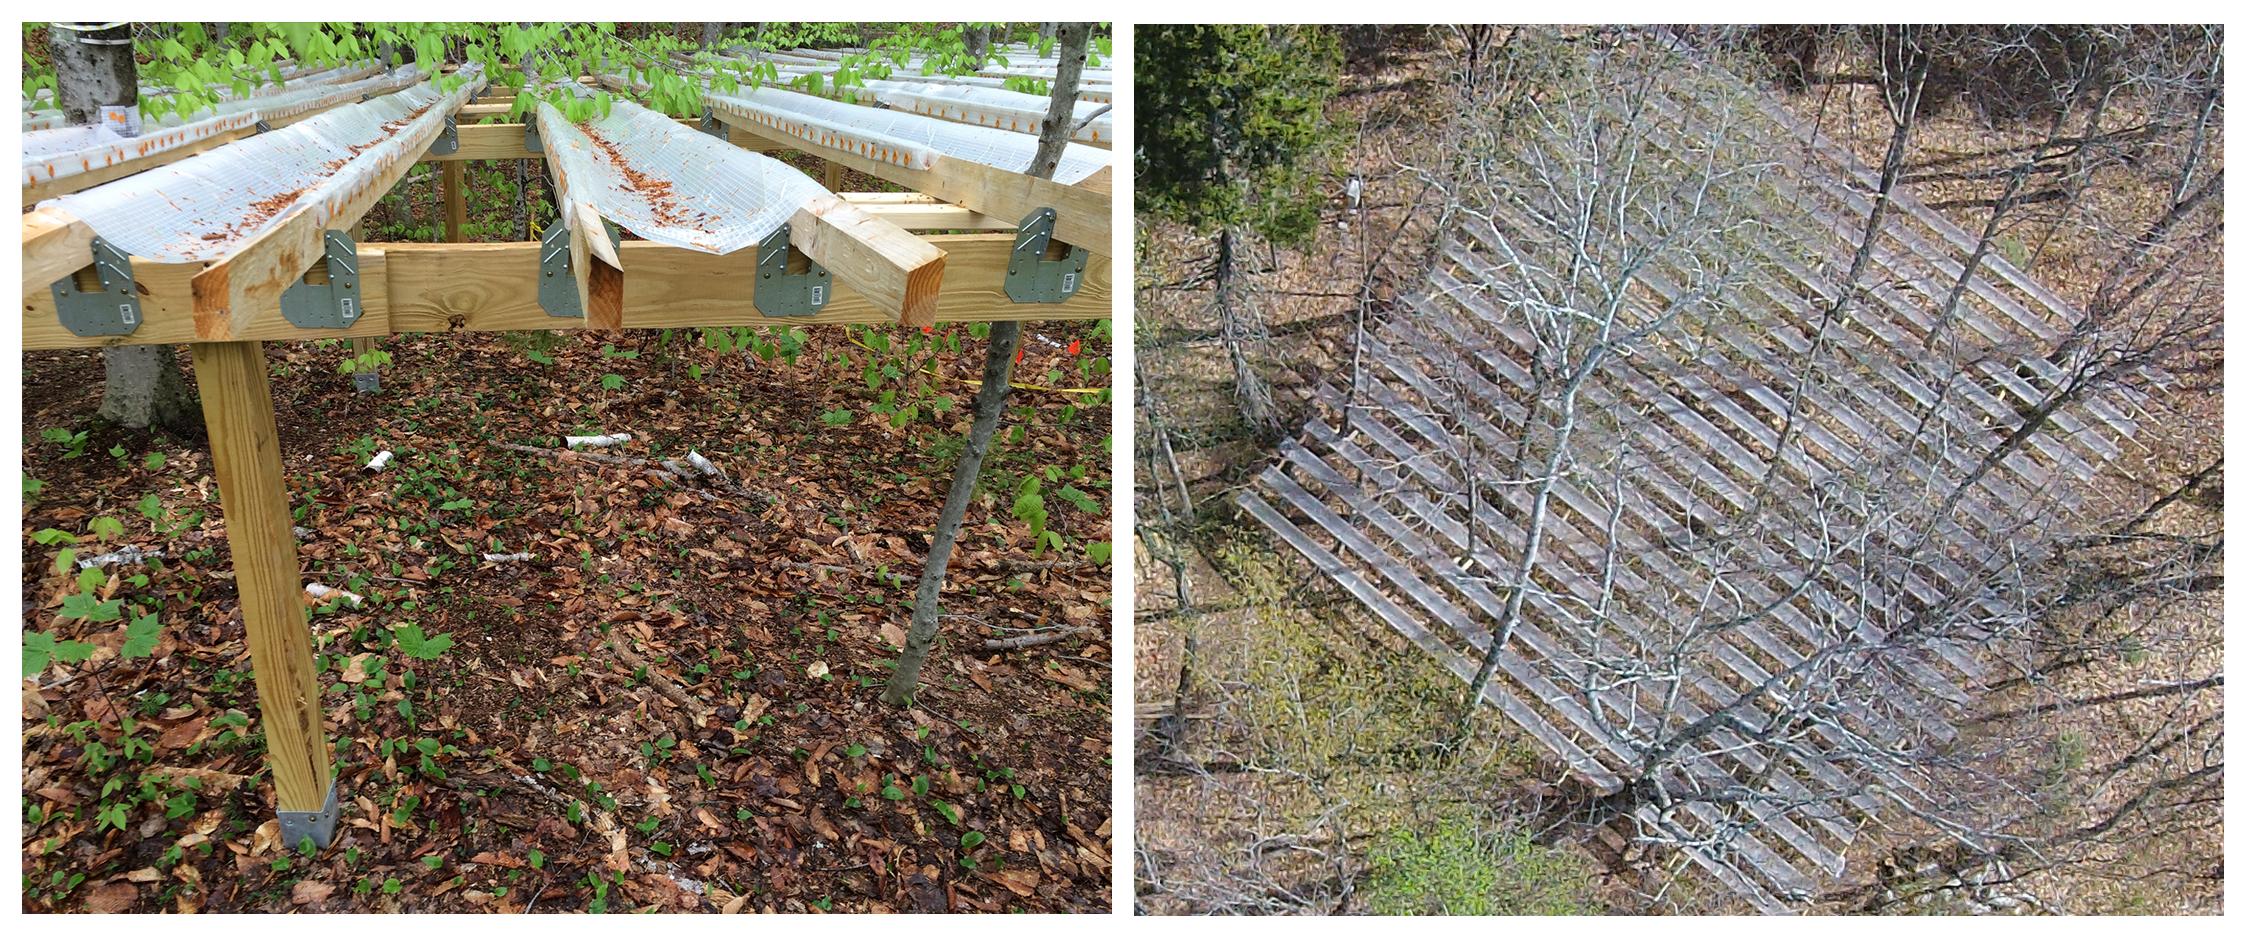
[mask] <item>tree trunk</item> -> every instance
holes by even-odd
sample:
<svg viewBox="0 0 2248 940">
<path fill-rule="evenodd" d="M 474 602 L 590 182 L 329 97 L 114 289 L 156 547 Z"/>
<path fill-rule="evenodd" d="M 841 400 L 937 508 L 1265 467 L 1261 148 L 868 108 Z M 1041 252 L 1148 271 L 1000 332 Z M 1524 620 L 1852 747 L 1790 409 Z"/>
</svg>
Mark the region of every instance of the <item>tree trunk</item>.
<svg viewBox="0 0 2248 940">
<path fill-rule="evenodd" d="M 700 50 L 706 52 L 710 52 L 723 36 L 726 28 L 729 24 L 720 22 L 704 22 L 702 26 L 702 32 Z"/>
<path fill-rule="evenodd" d="M 935 531 L 917 590 L 907 639 L 881 700 L 895 708 L 910 705 L 938 629 L 939 597 L 957 534 L 1006 401 L 1013 362 L 1020 344 L 1020 321 L 993 322 L 988 339 L 981 386 L 975 398 L 975 416 Z M 1061 148 L 1071 132 L 1067 118 L 1076 100 L 1079 69 L 1067 65 L 1067 53 L 1052 90 L 1053 105 L 1041 136 L 1038 154 L 1055 153 L 1055 161 L 1033 160 L 1027 175 L 1050 180 Z M 1080 62 L 1091 23 L 1073 24 Z"/>
<path fill-rule="evenodd" d="M 97 124 L 103 106 L 132 106 L 137 104 L 137 66 L 132 54 L 130 25 L 98 30 L 78 30 L 57 26 L 49 29 L 50 51 L 57 78 L 56 102 L 70 125 Z"/>
<path fill-rule="evenodd" d="M 988 25 L 968 27 L 963 30 L 963 40 L 966 53 L 979 61 L 988 53 L 991 29 Z"/>
<path fill-rule="evenodd" d="M 100 122 L 102 107 L 133 107 L 137 105 L 137 67 L 130 43 L 130 25 L 101 30 L 50 29 L 50 49 L 57 74 L 57 105 L 73 126 Z M 190 394 L 171 346 L 141 346 L 106 347 L 103 352 L 105 379 L 99 416 L 131 429 L 158 425 L 183 433 L 200 427 L 200 412 Z"/>
<path fill-rule="evenodd" d="M 173 345 L 136 345 L 104 348 L 105 385 L 98 416 L 125 427 L 138 429 L 159 426 L 179 433 L 192 433 L 201 427 L 201 412 L 191 393 L 178 362 Z"/>
<path fill-rule="evenodd" d="M 1093 23 L 1062 23 L 1059 30 L 1058 64 L 1049 110 L 1041 126 L 1041 139 L 1030 166 L 1029 175 L 1051 180 L 1073 131 L 1076 95 Z M 1068 92 L 1066 96 L 1061 93 L 1066 88 Z"/>
</svg>

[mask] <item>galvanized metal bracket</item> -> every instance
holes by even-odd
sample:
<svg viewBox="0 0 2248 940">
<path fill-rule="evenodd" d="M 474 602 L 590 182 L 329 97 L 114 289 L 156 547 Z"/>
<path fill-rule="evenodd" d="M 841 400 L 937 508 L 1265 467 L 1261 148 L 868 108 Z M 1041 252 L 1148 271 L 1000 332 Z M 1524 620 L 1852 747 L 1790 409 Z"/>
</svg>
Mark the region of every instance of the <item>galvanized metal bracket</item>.
<svg viewBox="0 0 2248 940">
<path fill-rule="evenodd" d="M 789 251 L 790 225 L 784 223 L 759 244 L 753 306 L 765 317 L 795 317 L 815 315 L 832 300 L 832 278 L 830 272 L 816 262 L 811 262 L 809 270 L 801 274 L 787 274 Z"/>
<path fill-rule="evenodd" d="M 275 129 L 262 117 L 255 122 L 255 131 L 260 134 L 270 132 Z"/>
<path fill-rule="evenodd" d="M 294 326 L 304 329 L 341 329 L 351 327 L 363 313 L 355 243 L 344 230 L 325 230 L 323 241 L 328 280 L 327 284 L 311 284 L 303 274 L 280 296 L 283 316 Z"/>
<path fill-rule="evenodd" d="M 367 393 L 380 392 L 380 374 L 376 372 L 364 372 L 362 373 L 354 373 L 354 384 L 356 392 Z"/>
<path fill-rule="evenodd" d="M 51 289 L 61 323 L 76 336 L 113 336 L 134 334 L 143 319 L 128 255 L 98 235 L 92 239 L 93 267 L 101 285 L 101 291 L 80 291 L 73 273 L 52 283 Z"/>
<path fill-rule="evenodd" d="M 702 113 L 699 129 L 703 132 L 724 140 L 729 138 L 727 126 L 717 118 L 714 111 L 709 108 L 705 108 Z"/>
<path fill-rule="evenodd" d="M 534 153 L 543 153 L 543 144 L 538 131 L 537 117 L 535 113 L 526 116 L 524 123 L 525 131 L 524 145 L 527 151 Z"/>
<path fill-rule="evenodd" d="M 317 812 L 277 811 L 281 841 L 287 849 L 293 850 L 299 847 L 305 838 L 310 838 L 318 848 L 328 848 L 334 840 L 339 816 L 339 805 L 335 784 L 331 782 L 323 809 Z"/>
<path fill-rule="evenodd" d="M 428 149 L 428 154 L 440 156 L 455 154 L 459 148 L 459 139 L 457 123 L 455 115 L 447 115 L 441 132 Z"/>
<path fill-rule="evenodd" d="M 1051 242 L 1056 216 L 1055 209 L 1042 207 L 1023 219 L 1012 248 L 1003 287 L 1011 300 L 1017 304 L 1038 303 L 1057 304 L 1066 301 L 1081 288 L 1083 273 L 1088 263 L 1089 252 L 1086 248 L 1073 246 L 1067 256 L 1061 260 L 1049 261 L 1043 258 Z"/>
<path fill-rule="evenodd" d="M 540 276 L 538 288 L 538 303 L 551 317 L 584 319 L 585 314 L 576 289 L 574 272 L 571 267 L 570 231 L 564 220 L 558 218 L 541 233 Z M 621 246 L 621 234 L 615 224 L 604 219 L 604 227 L 613 247 Z"/>
</svg>

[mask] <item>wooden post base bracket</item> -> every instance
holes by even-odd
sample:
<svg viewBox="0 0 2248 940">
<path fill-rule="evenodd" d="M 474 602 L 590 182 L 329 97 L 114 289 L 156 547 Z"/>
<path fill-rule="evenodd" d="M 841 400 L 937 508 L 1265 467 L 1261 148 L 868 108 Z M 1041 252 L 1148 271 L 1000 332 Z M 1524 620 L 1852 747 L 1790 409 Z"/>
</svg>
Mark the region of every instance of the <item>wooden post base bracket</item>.
<svg viewBox="0 0 2248 940">
<path fill-rule="evenodd" d="M 339 815 L 339 805 L 335 787 L 332 781 L 329 786 L 323 810 L 312 812 L 281 810 L 277 814 L 282 845 L 294 851 L 308 837 L 319 848 L 326 849 L 334 841 Z"/>
</svg>

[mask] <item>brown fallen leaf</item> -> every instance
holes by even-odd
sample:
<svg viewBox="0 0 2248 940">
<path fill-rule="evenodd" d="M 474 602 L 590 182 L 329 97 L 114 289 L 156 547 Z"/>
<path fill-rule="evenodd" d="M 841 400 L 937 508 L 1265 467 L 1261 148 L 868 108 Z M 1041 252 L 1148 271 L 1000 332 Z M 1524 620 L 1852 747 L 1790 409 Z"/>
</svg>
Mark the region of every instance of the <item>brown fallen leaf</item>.
<svg viewBox="0 0 2248 940">
<path fill-rule="evenodd" d="M 471 858 L 471 862 L 478 864 L 488 864 L 511 868 L 520 868 L 525 862 L 503 852 L 484 851 Z"/>
<path fill-rule="evenodd" d="M 124 877 L 129 881 L 136 883 L 148 883 L 161 880 L 163 875 L 156 867 L 147 867 L 127 873 Z"/>
<path fill-rule="evenodd" d="M 86 899 L 86 910 L 91 913 L 115 914 L 128 912 L 139 899 L 139 888 L 132 883 L 119 881 L 108 884 L 91 892 Z"/>
<path fill-rule="evenodd" d="M 810 814 L 810 821 L 813 827 L 828 840 L 833 841 L 840 838 L 840 832 L 824 815 L 820 807 L 815 804 L 812 808 Z"/>
<path fill-rule="evenodd" d="M 720 912 L 726 914 L 736 914 L 741 912 L 748 900 L 748 896 L 736 896 L 725 903 Z"/>
<path fill-rule="evenodd" d="M 208 725 L 212 717 L 208 712 L 178 724 L 165 732 L 159 740 L 159 750 L 176 750 L 189 746 Z"/>
<path fill-rule="evenodd" d="M 72 791 L 63 787 L 48 787 L 35 791 L 36 795 L 49 800 L 69 806 L 77 806 L 81 799 Z"/>
<path fill-rule="evenodd" d="M 303 905 L 321 902 L 328 898 L 334 889 L 329 883 L 308 880 L 298 882 L 292 889 L 291 900 L 294 905 Z"/>
<path fill-rule="evenodd" d="M 880 637 L 884 642 L 893 647 L 904 647 L 907 637 L 907 632 L 905 628 L 893 622 L 887 622 L 880 627 L 878 631 Z"/>
<path fill-rule="evenodd" d="M 254 831 L 249 852 L 252 857 L 265 855 L 268 851 L 278 846 L 280 841 L 278 819 L 268 819 Z"/>
<path fill-rule="evenodd" d="M 982 871 L 984 876 L 1022 897 L 1030 897 L 1038 884 L 1039 876 L 1036 870 L 1024 868 L 1011 868 L 1000 872 Z"/>
</svg>

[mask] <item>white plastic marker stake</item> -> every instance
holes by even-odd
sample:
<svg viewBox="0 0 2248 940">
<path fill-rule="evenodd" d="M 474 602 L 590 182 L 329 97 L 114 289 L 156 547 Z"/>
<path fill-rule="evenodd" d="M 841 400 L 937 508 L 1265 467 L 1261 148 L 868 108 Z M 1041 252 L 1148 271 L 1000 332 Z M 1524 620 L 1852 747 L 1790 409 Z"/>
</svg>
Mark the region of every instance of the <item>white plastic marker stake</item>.
<svg viewBox="0 0 2248 940">
<path fill-rule="evenodd" d="M 304 589 L 305 593 L 312 595 L 315 599 L 324 599 L 331 595 L 340 595 L 351 602 L 352 606 L 361 606 L 363 602 L 363 597 L 354 593 L 315 582 L 307 585 Z"/>
<path fill-rule="evenodd" d="M 565 447 L 574 448 L 579 446 L 604 447 L 624 443 L 632 440 L 632 435 L 627 432 L 622 432 L 613 435 L 573 436 L 564 435 Z"/>
<path fill-rule="evenodd" d="M 483 559 L 488 562 L 519 562 L 531 560 L 532 555 L 526 551 L 512 554 L 488 553 L 483 553 Z"/>
<path fill-rule="evenodd" d="M 163 558 L 163 552 L 154 550 L 145 551 L 137 546 L 128 546 L 117 551 L 78 560 L 78 565 L 84 570 L 116 564 L 139 564 L 149 559 Z"/>
<path fill-rule="evenodd" d="M 384 450 L 378 454 L 366 465 L 366 469 L 374 471 L 380 471 L 389 463 L 393 456 L 392 451 Z"/>
</svg>

